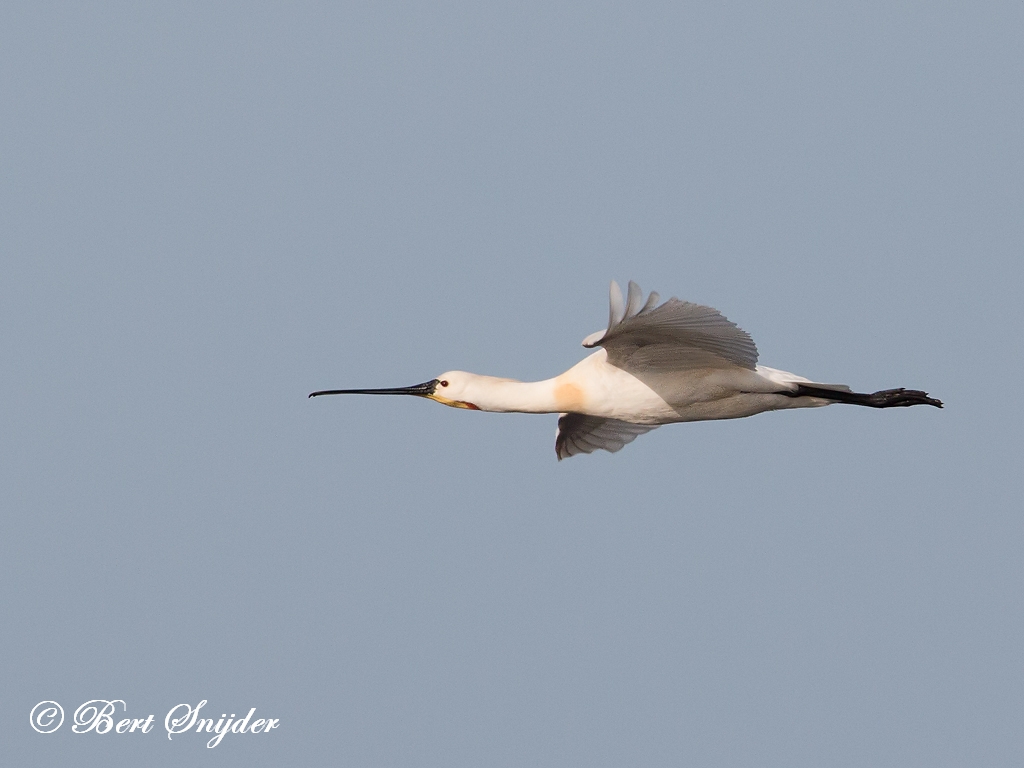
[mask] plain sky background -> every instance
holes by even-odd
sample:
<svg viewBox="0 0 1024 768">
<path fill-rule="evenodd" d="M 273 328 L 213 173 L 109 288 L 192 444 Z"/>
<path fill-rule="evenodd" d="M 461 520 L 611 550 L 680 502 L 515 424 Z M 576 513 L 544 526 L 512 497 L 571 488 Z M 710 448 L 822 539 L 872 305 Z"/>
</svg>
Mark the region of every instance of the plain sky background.
<svg viewBox="0 0 1024 768">
<path fill-rule="evenodd" d="M 1024 265 L 1024 10 L 1020 3 L 279 3 L 63 4 L 5 2 L 0 10 L 0 472 L 1 750 L 8 765 L 679 766 L 1004 766 L 1024 760 L 1024 459 L 1021 397 Z M 867 391 L 897 386 L 927 389 L 947 407 L 885 410 L 839 407 L 661 428 L 616 453 L 555 460 L 555 417 L 465 413 L 413 398 L 305 399 L 315 388 L 412 385 L 451 368 L 529 379 L 553 376 L 583 357 L 580 339 L 605 325 L 609 279 L 715 306 L 754 336 L 764 364 Z M 27 724 L 34 703 L 54 698 L 68 711 L 94 698 L 125 699 L 132 717 L 207 698 L 209 711 L 281 718 L 268 736 L 231 736 L 213 751 L 197 736 L 41 734 Z"/>
</svg>

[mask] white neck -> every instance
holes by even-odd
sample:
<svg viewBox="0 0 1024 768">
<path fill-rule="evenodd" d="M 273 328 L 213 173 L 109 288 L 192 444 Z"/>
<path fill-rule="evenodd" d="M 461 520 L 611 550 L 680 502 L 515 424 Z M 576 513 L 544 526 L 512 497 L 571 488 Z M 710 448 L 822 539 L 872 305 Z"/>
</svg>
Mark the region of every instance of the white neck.
<svg viewBox="0 0 1024 768">
<path fill-rule="evenodd" d="M 466 398 L 481 410 L 494 412 L 557 413 L 569 410 L 572 404 L 567 396 L 567 385 L 560 382 L 558 377 L 538 382 L 523 382 L 515 380 L 476 375 L 471 389 Z"/>
</svg>

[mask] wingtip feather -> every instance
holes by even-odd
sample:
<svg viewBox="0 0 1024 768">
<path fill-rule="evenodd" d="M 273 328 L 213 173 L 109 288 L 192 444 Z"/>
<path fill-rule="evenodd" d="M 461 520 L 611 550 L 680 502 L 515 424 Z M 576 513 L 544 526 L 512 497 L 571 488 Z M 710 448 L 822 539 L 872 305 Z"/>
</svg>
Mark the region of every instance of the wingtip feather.
<svg viewBox="0 0 1024 768">
<path fill-rule="evenodd" d="M 617 282 L 611 280 L 609 295 L 609 318 L 608 331 L 620 323 L 621 323 L 625 316 L 625 305 L 623 295 L 620 287 Z"/>
</svg>

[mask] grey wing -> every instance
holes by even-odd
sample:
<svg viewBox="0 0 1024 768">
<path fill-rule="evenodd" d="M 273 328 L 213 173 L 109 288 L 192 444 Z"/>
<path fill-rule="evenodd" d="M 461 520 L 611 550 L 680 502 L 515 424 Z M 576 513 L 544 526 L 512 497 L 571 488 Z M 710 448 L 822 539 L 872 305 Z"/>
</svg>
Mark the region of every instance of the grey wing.
<svg viewBox="0 0 1024 768">
<path fill-rule="evenodd" d="M 584 415 L 576 413 L 564 413 L 559 416 L 555 448 L 559 460 L 582 453 L 591 453 L 599 449 L 616 452 L 639 436 L 656 428 L 659 425 L 649 425 L 635 424 L 619 420 Z"/>
<path fill-rule="evenodd" d="M 758 356 L 756 346 L 749 335 L 713 308 L 671 298 L 658 307 L 658 293 L 652 292 L 647 301 L 643 302 L 641 288 L 630 280 L 626 301 L 615 281 L 611 283 L 609 324 L 607 330 L 588 336 L 582 344 L 586 347 L 602 346 L 606 349 L 610 363 L 631 372 L 661 373 L 700 368 L 737 366 L 751 370 L 755 369 Z"/>
</svg>

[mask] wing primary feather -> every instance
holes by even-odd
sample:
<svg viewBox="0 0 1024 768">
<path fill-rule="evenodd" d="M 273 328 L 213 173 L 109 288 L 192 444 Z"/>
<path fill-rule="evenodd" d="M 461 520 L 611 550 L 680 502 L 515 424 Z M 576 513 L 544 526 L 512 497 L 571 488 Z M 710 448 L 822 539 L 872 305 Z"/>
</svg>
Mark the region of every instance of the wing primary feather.
<svg viewBox="0 0 1024 768">
<path fill-rule="evenodd" d="M 639 313 L 643 305 L 643 294 L 641 289 L 636 282 L 630 280 L 628 284 L 628 290 L 626 302 L 626 306 L 624 318 L 629 318 L 634 316 Z"/>
<path fill-rule="evenodd" d="M 608 331 L 610 331 L 622 322 L 625 317 L 625 306 L 621 289 L 616 281 L 612 281 L 610 287 L 610 295 L 609 320 Z"/>
<path fill-rule="evenodd" d="M 641 304 L 643 300 L 643 292 L 639 285 L 631 280 L 628 284 L 628 292 L 627 297 L 624 301 L 621 289 L 616 281 L 612 281 L 610 285 L 609 304 L 609 322 L 606 329 L 589 335 L 583 340 L 582 345 L 588 349 L 598 345 L 600 341 L 611 333 L 613 329 L 620 325 L 626 320 L 648 312 L 656 307 L 660 297 L 657 292 L 652 291 L 645 303 Z"/>
</svg>

